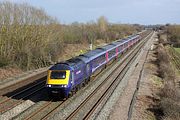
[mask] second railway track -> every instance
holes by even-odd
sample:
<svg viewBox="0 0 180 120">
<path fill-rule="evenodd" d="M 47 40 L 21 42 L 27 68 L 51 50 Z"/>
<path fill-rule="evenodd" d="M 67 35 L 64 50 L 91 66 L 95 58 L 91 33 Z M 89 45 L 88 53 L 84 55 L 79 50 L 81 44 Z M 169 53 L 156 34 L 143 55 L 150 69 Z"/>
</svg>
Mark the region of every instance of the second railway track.
<svg viewBox="0 0 180 120">
<path fill-rule="evenodd" d="M 34 86 L 29 86 L 28 88 L 24 89 L 21 91 L 16 93 L 11 96 L 7 97 L 3 96 L 1 96 L 0 107 L 0 113 L 2 114 L 7 111 L 20 104 L 26 99 L 28 98 L 37 92 L 43 89 L 44 88 L 45 81 L 42 81 L 38 82 L 39 83 L 32 85 Z"/>
</svg>

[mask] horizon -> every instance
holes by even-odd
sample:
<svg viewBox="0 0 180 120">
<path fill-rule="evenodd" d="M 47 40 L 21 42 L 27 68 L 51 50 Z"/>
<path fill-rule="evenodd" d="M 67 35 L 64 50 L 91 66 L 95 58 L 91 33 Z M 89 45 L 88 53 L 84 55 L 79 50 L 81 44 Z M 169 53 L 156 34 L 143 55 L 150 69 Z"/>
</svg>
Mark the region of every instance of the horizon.
<svg viewBox="0 0 180 120">
<path fill-rule="evenodd" d="M 7 1 L 9 1 L 15 3 L 27 3 L 35 7 L 43 9 L 47 14 L 53 17 L 57 18 L 58 22 L 62 24 L 70 24 L 75 22 L 82 23 L 86 23 L 92 21 L 96 21 L 100 16 L 104 16 L 108 21 L 109 23 L 130 24 L 151 25 L 163 25 L 168 23 L 171 24 L 180 24 L 180 16 L 177 14 L 180 13 L 180 9 L 178 9 L 180 6 L 180 1 L 176 0 L 172 1 L 173 0 L 158 0 L 160 1 L 152 0 L 129 0 L 125 1 L 119 0 L 109 0 L 105 2 L 102 0 L 95 0 L 87 1 L 79 0 L 75 1 L 69 0 L 70 1 L 64 0 L 60 1 L 56 0 L 51 1 L 49 0 L 37 0 L 39 1 L 33 0 L 0 0 L 0 2 Z"/>
</svg>

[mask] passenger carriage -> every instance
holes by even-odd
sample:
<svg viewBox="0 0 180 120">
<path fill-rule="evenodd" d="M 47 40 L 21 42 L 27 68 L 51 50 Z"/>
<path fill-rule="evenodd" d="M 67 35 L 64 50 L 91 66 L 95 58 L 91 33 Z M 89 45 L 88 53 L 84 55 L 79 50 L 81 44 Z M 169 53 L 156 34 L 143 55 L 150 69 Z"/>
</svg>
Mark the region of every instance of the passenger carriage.
<svg viewBox="0 0 180 120">
<path fill-rule="evenodd" d="M 118 40 L 112 43 L 88 52 L 86 53 L 71 59 L 67 60 L 68 61 L 58 63 L 52 66 L 48 71 L 48 75 L 47 82 L 46 86 L 48 90 L 50 95 L 53 94 L 53 95 L 62 96 L 67 98 L 70 94 L 72 94 L 78 90 L 81 86 L 87 83 L 92 75 L 112 61 L 116 58 L 117 58 L 125 52 L 132 46 L 140 40 L 140 36 L 138 35 L 134 35 L 122 40 Z"/>
</svg>

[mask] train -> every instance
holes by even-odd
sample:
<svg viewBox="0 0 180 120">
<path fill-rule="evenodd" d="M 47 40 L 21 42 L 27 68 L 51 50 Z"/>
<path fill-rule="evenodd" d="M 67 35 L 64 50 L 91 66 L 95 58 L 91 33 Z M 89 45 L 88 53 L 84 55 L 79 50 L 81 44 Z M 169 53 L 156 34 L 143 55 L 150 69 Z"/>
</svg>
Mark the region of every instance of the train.
<svg viewBox="0 0 180 120">
<path fill-rule="evenodd" d="M 63 62 L 59 62 L 55 64 L 51 67 L 49 68 L 47 78 L 46 87 L 48 91 L 49 95 L 55 96 L 59 96 L 65 98 L 69 98 L 67 97 L 71 96 L 78 91 L 80 87 L 85 86 L 90 80 L 92 75 L 96 73 L 99 69 L 101 69 L 111 62 L 111 61 L 116 59 L 126 52 L 131 47 L 136 45 L 141 39 L 141 35 L 140 34 L 136 34 L 128 37 L 124 39 L 117 40 L 113 42 L 102 47 L 97 48 L 75 57 L 67 60 Z M 119 60 L 121 60 L 122 59 L 117 59 Z"/>
</svg>

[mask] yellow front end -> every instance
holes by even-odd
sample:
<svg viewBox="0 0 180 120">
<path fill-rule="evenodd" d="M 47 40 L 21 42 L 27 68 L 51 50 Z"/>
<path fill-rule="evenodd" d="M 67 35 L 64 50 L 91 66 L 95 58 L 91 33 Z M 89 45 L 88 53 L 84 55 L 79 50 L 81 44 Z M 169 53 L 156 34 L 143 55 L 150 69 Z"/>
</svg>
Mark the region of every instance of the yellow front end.
<svg viewBox="0 0 180 120">
<path fill-rule="evenodd" d="M 48 73 L 47 84 L 50 85 L 68 85 L 69 80 L 70 76 L 70 70 L 49 70 Z M 56 78 L 51 75 L 55 74 L 52 72 L 56 72 L 56 74 L 59 74 L 57 73 L 62 74 L 62 71 L 64 73 L 65 71 L 65 77 L 61 77 L 57 78 L 59 77 Z"/>
</svg>

